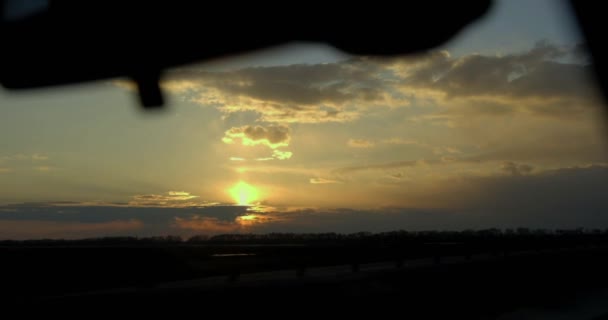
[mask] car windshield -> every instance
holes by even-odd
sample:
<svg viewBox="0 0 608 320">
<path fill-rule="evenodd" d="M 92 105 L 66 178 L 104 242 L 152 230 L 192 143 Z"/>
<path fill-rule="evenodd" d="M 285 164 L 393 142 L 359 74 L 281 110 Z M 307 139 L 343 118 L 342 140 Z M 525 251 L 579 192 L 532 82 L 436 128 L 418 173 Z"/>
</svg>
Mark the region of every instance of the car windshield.
<svg viewBox="0 0 608 320">
<path fill-rule="evenodd" d="M 445 44 L 429 52 L 388 58 L 348 55 L 321 43 L 291 43 L 270 49 L 168 70 L 160 85 L 168 94 L 168 107 L 162 112 L 145 112 L 137 108 L 132 82 L 123 79 L 23 92 L 0 90 L 0 239 L 73 239 L 126 236 L 178 236 L 185 240 L 195 235 L 332 232 L 343 233 L 403 230 L 453 230 L 499 228 L 608 228 L 608 201 L 601 186 L 608 176 L 603 105 L 590 72 L 590 61 L 567 3 L 555 1 L 497 1 L 489 13 Z"/>
</svg>

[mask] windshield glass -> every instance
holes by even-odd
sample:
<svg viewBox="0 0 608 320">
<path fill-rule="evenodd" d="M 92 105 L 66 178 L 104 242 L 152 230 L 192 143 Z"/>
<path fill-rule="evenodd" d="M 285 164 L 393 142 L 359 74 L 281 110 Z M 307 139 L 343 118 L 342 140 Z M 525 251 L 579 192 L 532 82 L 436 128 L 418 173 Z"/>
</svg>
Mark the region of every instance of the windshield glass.
<svg viewBox="0 0 608 320">
<path fill-rule="evenodd" d="M 604 107 L 590 74 L 589 59 L 566 3 L 555 1 L 497 1 L 489 14 L 442 47 L 427 53 L 389 58 L 350 56 L 322 44 L 296 43 L 246 55 L 173 69 L 165 74 L 162 84 L 170 99 L 166 112 L 144 112 L 136 107 L 132 82 L 120 79 L 83 85 L 23 92 L 0 91 L 0 239 L 72 238 L 173 235 L 188 237 L 200 234 L 290 232 L 343 232 L 440 229 L 608 227 L 608 201 L 602 190 L 607 178 Z"/>
</svg>

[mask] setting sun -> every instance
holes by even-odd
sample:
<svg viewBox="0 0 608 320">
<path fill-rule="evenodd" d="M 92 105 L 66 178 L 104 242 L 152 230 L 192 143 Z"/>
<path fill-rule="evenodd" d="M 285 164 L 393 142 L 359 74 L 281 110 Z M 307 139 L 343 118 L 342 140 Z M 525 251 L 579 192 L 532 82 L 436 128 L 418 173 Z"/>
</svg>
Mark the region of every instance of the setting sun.
<svg viewBox="0 0 608 320">
<path fill-rule="evenodd" d="M 242 181 L 240 181 L 229 190 L 231 195 L 238 205 L 249 205 L 253 203 L 258 197 L 258 191 L 252 186 Z"/>
</svg>

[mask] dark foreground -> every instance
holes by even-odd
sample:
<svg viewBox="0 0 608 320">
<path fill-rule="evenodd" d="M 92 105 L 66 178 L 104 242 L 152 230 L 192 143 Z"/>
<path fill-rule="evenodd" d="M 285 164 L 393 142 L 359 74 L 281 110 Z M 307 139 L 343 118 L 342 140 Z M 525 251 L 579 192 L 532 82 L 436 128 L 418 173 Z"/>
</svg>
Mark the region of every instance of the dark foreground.
<svg viewBox="0 0 608 320">
<path fill-rule="evenodd" d="M 597 239 L 593 241 L 549 241 L 540 246 L 538 242 L 476 242 L 421 242 L 407 245 L 358 243 L 272 244 L 195 244 L 65 245 L 10 245 L 0 248 L 3 257 L 0 273 L 4 306 L 24 309 L 67 311 L 82 308 L 110 313 L 124 309 L 144 313 L 162 310 L 178 313 L 190 311 L 205 315 L 283 317 L 337 315 L 359 315 L 364 312 L 402 317 L 483 318 L 517 319 L 522 318 L 553 318 L 557 315 L 565 319 L 608 319 L 608 283 L 608 246 Z"/>
</svg>

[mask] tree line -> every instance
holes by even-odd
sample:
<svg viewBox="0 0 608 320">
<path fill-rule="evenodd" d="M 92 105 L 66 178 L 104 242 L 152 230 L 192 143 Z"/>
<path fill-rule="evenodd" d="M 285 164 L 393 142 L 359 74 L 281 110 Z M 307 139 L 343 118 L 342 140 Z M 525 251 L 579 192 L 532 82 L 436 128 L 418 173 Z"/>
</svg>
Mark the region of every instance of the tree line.
<svg viewBox="0 0 608 320">
<path fill-rule="evenodd" d="M 182 245 L 195 244 L 199 245 L 248 244 L 368 244 L 376 245 L 389 244 L 451 243 L 504 242 L 530 242 L 538 241 L 549 242 L 580 241 L 598 243 L 608 243 L 608 229 L 587 229 L 583 228 L 569 229 L 538 229 L 522 228 L 506 229 L 491 228 L 478 230 L 446 231 L 433 230 L 425 231 L 409 231 L 403 230 L 374 233 L 368 232 L 346 233 L 268 233 L 264 234 L 242 233 L 211 235 L 197 235 L 186 238 L 174 235 L 143 237 L 132 236 L 114 237 L 102 237 L 72 240 L 68 239 L 5 240 L 0 241 L 0 245 L 6 246 L 17 245 L 148 245 Z"/>
</svg>

